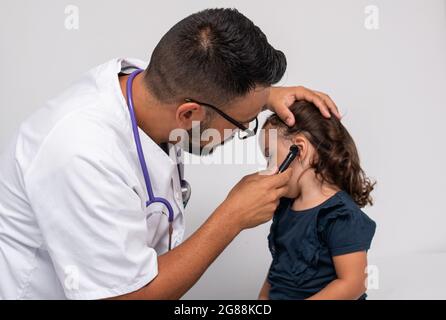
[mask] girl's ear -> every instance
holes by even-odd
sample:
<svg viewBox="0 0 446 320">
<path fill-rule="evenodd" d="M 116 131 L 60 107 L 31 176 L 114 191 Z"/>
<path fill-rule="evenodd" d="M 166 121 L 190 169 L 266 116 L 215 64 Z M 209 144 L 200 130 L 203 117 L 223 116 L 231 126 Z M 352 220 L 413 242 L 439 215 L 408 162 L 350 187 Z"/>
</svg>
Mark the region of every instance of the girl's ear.
<svg viewBox="0 0 446 320">
<path fill-rule="evenodd" d="M 292 138 L 292 140 L 293 144 L 297 145 L 299 149 L 299 154 L 297 158 L 298 161 L 301 162 L 307 159 L 309 155 L 309 150 L 310 144 L 309 142 L 303 135 L 299 134 Z"/>
</svg>

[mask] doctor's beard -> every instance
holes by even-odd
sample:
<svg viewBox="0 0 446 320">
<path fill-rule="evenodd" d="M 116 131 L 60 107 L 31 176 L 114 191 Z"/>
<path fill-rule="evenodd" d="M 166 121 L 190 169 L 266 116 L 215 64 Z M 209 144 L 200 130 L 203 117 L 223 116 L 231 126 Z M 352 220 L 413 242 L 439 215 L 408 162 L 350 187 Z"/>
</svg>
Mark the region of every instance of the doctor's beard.
<svg viewBox="0 0 446 320">
<path fill-rule="evenodd" d="M 197 120 L 195 125 L 189 130 L 185 131 L 188 136 L 181 139 L 180 146 L 183 150 L 187 152 L 195 155 L 202 156 L 211 155 L 217 147 L 221 146 L 227 142 L 227 141 L 232 140 L 236 132 L 232 130 L 225 130 L 223 135 L 223 140 L 219 131 L 209 126 L 210 122 L 210 119 L 206 119 L 206 121 L 198 122 Z"/>
</svg>

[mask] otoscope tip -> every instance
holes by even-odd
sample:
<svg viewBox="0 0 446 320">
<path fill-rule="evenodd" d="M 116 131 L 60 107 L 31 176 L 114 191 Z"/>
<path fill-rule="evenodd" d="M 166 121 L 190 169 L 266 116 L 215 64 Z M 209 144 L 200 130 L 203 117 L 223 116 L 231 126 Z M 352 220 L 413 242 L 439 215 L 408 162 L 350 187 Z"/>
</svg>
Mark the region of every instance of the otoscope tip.
<svg viewBox="0 0 446 320">
<path fill-rule="evenodd" d="M 292 154 L 296 154 L 300 151 L 299 150 L 298 146 L 293 144 L 290 148 L 290 152 L 294 153 Z"/>
</svg>

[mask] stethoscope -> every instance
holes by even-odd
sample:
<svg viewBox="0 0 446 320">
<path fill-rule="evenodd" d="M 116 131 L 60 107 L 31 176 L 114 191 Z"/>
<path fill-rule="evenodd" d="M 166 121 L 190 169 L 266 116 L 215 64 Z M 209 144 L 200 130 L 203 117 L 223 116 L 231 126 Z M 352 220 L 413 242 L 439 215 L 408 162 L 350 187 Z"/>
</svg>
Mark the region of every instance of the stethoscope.
<svg viewBox="0 0 446 320">
<path fill-rule="evenodd" d="M 132 125 L 133 134 L 138 156 L 144 179 L 149 200 L 146 203 L 146 208 L 152 204 L 157 203 L 163 204 L 168 210 L 169 233 L 168 250 L 171 250 L 172 242 L 174 211 L 171 205 L 167 199 L 160 197 L 156 197 L 153 192 L 152 186 L 145 159 L 142 147 L 133 105 L 132 86 L 134 78 L 143 70 L 138 69 L 132 73 L 128 78 L 126 86 L 127 102 Z M 191 195 L 191 188 L 189 183 L 183 179 L 183 173 L 180 167 L 180 164 L 177 164 L 181 187 L 183 203 L 184 207 L 185 207 Z"/>
</svg>

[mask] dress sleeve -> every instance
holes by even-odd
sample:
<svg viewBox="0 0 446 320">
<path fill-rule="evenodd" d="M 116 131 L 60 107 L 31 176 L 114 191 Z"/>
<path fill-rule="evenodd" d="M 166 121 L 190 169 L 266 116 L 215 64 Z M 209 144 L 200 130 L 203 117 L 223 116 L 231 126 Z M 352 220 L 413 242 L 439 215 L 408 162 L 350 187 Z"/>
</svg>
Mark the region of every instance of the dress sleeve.
<svg viewBox="0 0 446 320">
<path fill-rule="evenodd" d="M 321 218 L 319 227 L 322 232 L 322 236 L 331 253 L 332 256 L 342 255 L 359 251 L 366 251 L 369 249 L 375 232 L 376 226 L 375 222 L 359 209 L 355 210 L 352 208 L 339 208 L 328 213 Z"/>
</svg>

